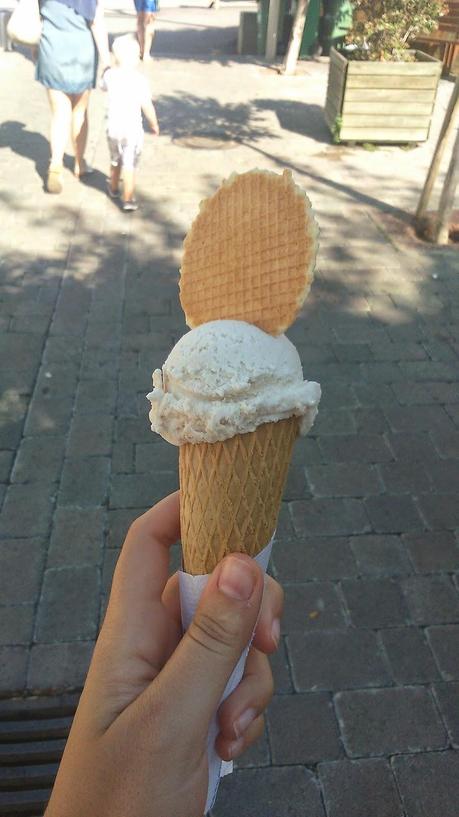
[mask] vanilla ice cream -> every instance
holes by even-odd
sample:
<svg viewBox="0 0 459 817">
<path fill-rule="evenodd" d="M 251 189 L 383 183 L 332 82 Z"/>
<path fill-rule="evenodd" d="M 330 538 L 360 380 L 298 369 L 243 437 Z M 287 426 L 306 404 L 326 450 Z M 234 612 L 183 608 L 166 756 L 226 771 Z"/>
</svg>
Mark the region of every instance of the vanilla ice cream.
<svg viewBox="0 0 459 817">
<path fill-rule="evenodd" d="M 302 366 L 296 347 L 283 335 L 273 337 L 252 324 L 234 320 L 216 320 L 201 325 L 185 334 L 176 344 L 161 369 L 156 369 L 153 374 L 153 391 L 146 396 L 151 402 L 150 420 L 152 429 L 169 442 L 178 446 L 188 443 L 217 442 L 252 431 L 262 424 L 296 416 L 301 417 L 300 434 L 306 434 L 314 422 L 321 393 L 319 383 L 303 380 Z"/>
</svg>

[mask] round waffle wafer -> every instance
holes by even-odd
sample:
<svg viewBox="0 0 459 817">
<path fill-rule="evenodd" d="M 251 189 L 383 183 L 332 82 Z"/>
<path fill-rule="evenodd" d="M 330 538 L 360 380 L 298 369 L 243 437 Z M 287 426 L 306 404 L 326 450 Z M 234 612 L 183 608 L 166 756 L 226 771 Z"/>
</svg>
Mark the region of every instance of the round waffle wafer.
<svg viewBox="0 0 459 817">
<path fill-rule="evenodd" d="M 237 319 L 251 323 L 276 336 L 293 323 L 309 291 L 312 281 L 318 242 L 318 230 L 308 197 L 293 181 L 290 171 L 285 170 L 282 175 L 266 171 L 255 170 L 239 175 L 233 174 L 212 197 L 202 202 L 199 213 L 184 241 L 184 252 L 180 283 L 180 298 L 188 326 L 192 328 L 209 321 L 220 319 Z"/>
</svg>

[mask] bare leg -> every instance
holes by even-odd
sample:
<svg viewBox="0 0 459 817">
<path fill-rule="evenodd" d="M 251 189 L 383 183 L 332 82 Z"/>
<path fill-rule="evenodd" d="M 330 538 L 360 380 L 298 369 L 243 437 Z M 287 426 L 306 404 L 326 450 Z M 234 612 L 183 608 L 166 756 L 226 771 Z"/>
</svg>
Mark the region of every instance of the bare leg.
<svg viewBox="0 0 459 817">
<path fill-rule="evenodd" d="M 135 171 L 131 170 L 123 169 L 123 197 L 125 202 L 131 201 L 134 199 L 135 185 Z"/>
<path fill-rule="evenodd" d="M 69 138 L 72 115 L 72 108 L 70 96 L 61 91 L 52 89 L 48 89 L 48 97 L 51 109 L 51 129 L 50 133 L 51 147 L 51 159 L 50 166 L 54 169 L 62 169 L 64 152 Z"/>
<path fill-rule="evenodd" d="M 117 165 L 111 165 L 110 178 L 110 185 L 112 193 L 116 194 L 119 190 L 121 170 L 121 162 Z"/>
<path fill-rule="evenodd" d="M 145 16 L 143 12 L 139 12 L 137 15 L 137 35 L 139 43 L 140 51 L 140 57 L 142 60 L 144 56 L 145 44 L 145 31 L 144 18 Z"/>
<path fill-rule="evenodd" d="M 154 35 L 155 31 L 154 26 L 154 15 L 149 12 L 139 12 L 137 18 L 137 30 L 140 49 L 140 54 L 141 60 L 149 60 Z"/>
<path fill-rule="evenodd" d="M 71 127 L 73 146 L 74 146 L 75 158 L 74 172 L 76 176 L 82 175 L 86 169 L 86 163 L 84 159 L 84 154 L 86 147 L 88 132 L 88 117 L 87 112 L 90 93 L 89 89 L 80 94 L 72 96 L 72 112 Z"/>
</svg>

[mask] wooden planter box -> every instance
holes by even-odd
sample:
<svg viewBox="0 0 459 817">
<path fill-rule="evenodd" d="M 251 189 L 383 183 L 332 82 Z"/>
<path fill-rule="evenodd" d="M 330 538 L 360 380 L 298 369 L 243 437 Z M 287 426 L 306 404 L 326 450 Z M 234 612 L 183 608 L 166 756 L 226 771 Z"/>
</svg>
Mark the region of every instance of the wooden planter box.
<svg viewBox="0 0 459 817">
<path fill-rule="evenodd" d="M 348 60 L 343 54 L 332 48 L 330 54 L 330 64 L 325 112 L 325 119 L 336 141 L 395 143 L 420 142 L 427 141 L 438 84 L 442 69 L 441 61 L 420 51 L 416 51 L 416 62 L 372 62 Z"/>
</svg>

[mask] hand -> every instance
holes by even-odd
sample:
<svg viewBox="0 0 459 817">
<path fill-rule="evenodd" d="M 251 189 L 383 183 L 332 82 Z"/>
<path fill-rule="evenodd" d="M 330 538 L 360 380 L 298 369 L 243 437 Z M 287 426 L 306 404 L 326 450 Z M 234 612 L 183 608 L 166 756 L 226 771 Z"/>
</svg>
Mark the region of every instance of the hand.
<svg viewBox="0 0 459 817">
<path fill-rule="evenodd" d="M 150 123 L 151 130 L 154 135 L 159 135 L 160 131 L 159 126 L 157 123 Z"/>
<path fill-rule="evenodd" d="M 134 522 L 129 531 L 116 568 L 108 608 L 45 817 L 203 817 L 208 782 L 206 741 L 209 725 L 230 675 L 256 624 L 255 634 L 242 682 L 218 710 L 220 732 L 215 745 L 222 759 L 235 758 L 263 732 L 263 711 L 272 696 L 272 679 L 265 653 L 273 652 L 277 648 L 283 591 L 271 577 L 265 580 L 257 563 L 240 553 L 226 557 L 215 569 L 202 596 L 195 618 L 183 638 L 181 631 L 177 573 L 168 580 L 169 547 L 179 538 L 179 494 L 172 494 Z"/>
</svg>

